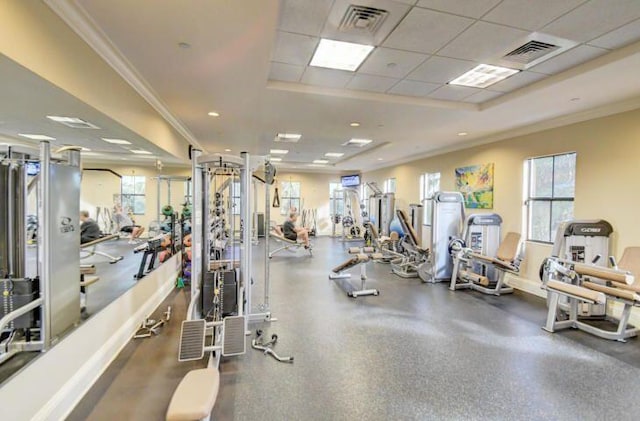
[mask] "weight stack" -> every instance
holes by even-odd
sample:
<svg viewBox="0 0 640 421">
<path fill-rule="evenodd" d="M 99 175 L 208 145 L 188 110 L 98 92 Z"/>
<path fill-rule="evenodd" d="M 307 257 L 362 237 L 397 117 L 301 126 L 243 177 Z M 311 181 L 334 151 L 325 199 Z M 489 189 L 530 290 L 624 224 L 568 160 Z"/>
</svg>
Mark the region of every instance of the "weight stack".
<svg viewBox="0 0 640 421">
<path fill-rule="evenodd" d="M 0 318 L 21 307 L 37 299 L 39 295 L 39 281 L 36 279 L 30 279 L 4 279 L 0 280 Z M 25 329 L 38 327 L 40 312 L 38 308 L 15 319 L 9 324 L 9 328 L 14 329 Z"/>
</svg>

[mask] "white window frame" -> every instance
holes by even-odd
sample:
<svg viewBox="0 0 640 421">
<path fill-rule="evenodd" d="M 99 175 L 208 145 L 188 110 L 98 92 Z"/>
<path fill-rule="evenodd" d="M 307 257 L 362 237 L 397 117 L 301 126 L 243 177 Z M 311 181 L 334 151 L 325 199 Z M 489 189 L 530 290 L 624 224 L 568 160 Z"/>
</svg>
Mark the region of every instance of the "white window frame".
<svg viewBox="0 0 640 421">
<path fill-rule="evenodd" d="M 536 243 L 547 244 L 552 244 L 555 239 L 553 212 L 553 207 L 554 203 L 565 202 L 575 203 L 575 188 L 576 178 L 577 156 L 576 152 L 568 152 L 558 154 L 528 158 L 524 161 L 523 178 L 523 231 L 526 235 L 527 241 Z M 559 157 L 564 157 L 570 155 L 576 156 L 575 162 L 573 170 L 573 196 L 564 196 L 566 197 L 555 196 L 555 179 L 554 175 L 555 167 L 555 160 Z M 534 180 L 532 176 L 532 166 L 536 160 L 553 158 L 552 166 L 551 185 L 551 196 L 531 196 L 532 184 Z M 547 240 L 532 237 L 532 225 L 531 221 L 533 204 L 541 202 L 550 202 L 549 211 L 549 235 Z"/>
<path fill-rule="evenodd" d="M 430 225 L 431 221 L 432 205 L 431 201 L 436 193 L 440 190 L 441 172 L 427 173 L 420 175 L 419 183 L 420 185 L 420 202 L 423 207 L 423 225 Z"/>
<path fill-rule="evenodd" d="M 288 215 L 290 208 L 291 210 L 292 205 L 296 207 L 298 212 L 300 212 L 302 203 L 301 198 L 301 188 L 302 190 L 301 182 L 297 181 L 281 181 L 280 212 L 281 215 Z M 298 184 L 298 196 L 285 196 L 285 185 L 293 185 Z"/>
<path fill-rule="evenodd" d="M 396 177 L 392 177 L 385 180 L 383 184 L 383 192 L 386 193 L 396 193 L 397 184 L 396 183 Z"/>
<path fill-rule="evenodd" d="M 339 182 L 330 182 L 329 185 L 329 205 L 330 213 L 332 214 L 334 207 L 334 192 L 336 190 L 343 190 L 342 184 Z M 342 209 L 341 215 L 344 214 L 344 200 L 343 195 L 341 195 L 336 198 L 335 199 L 336 200 L 342 203 L 341 209 Z"/>
<path fill-rule="evenodd" d="M 130 210 L 133 215 L 144 215 L 146 212 L 146 176 L 126 175 L 122 176 L 121 185 L 121 205 L 126 211 Z M 124 186 L 125 178 L 133 178 L 133 185 L 134 189 L 133 193 L 125 193 Z M 141 197 L 144 202 L 144 210 L 136 209 L 135 204 L 135 197 Z M 141 193 L 136 192 L 136 183 L 138 179 L 142 179 L 144 186 L 143 192 Z"/>
</svg>

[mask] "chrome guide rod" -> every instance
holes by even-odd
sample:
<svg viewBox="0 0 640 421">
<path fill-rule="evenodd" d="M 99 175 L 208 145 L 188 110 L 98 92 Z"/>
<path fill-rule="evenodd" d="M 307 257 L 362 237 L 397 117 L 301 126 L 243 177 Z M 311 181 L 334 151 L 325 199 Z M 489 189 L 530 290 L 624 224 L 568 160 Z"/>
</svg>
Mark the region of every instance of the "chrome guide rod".
<svg viewBox="0 0 640 421">
<path fill-rule="evenodd" d="M 51 262 L 49 254 L 51 245 L 50 242 L 50 220 L 46 219 L 50 216 L 50 143 L 43 140 L 40 144 L 40 180 L 38 192 L 40 199 L 38 203 L 38 220 L 40 226 L 38 230 L 38 259 L 41 295 L 43 299 L 43 304 L 41 307 L 41 318 L 42 322 L 41 331 L 41 338 L 43 342 L 45 351 L 49 346 L 51 341 L 51 291 L 50 287 L 51 269 Z"/>
<path fill-rule="evenodd" d="M 191 302 L 189 306 L 189 311 L 186 319 L 191 320 L 199 318 L 195 313 L 196 306 L 195 302 L 200 291 L 200 282 L 202 275 L 202 255 L 204 247 L 202 241 L 203 220 L 202 189 L 203 170 L 201 165 L 197 162 L 201 154 L 201 150 L 192 149 L 192 172 L 191 176 L 192 182 L 192 207 L 191 224 L 192 228 L 191 233 L 192 244 L 191 287 Z"/>
<path fill-rule="evenodd" d="M 265 199 L 264 224 L 264 242 L 265 240 L 264 252 L 264 310 L 270 313 L 270 261 L 269 257 L 270 249 L 269 250 L 270 242 L 270 200 L 270 185 L 267 181 L 265 172 Z M 265 169 L 267 168 L 265 161 Z"/>
<path fill-rule="evenodd" d="M 242 151 L 241 155 L 243 162 L 243 167 L 241 173 L 241 199 L 242 237 L 241 278 L 242 286 L 244 290 L 246 298 L 246 311 L 242 311 L 242 305 L 239 306 L 239 315 L 248 315 L 245 319 L 245 331 L 249 331 L 248 327 L 249 317 L 252 311 L 251 282 L 252 282 L 251 263 L 252 252 L 251 241 L 251 228 L 250 224 L 251 218 L 251 165 L 250 154 Z"/>
</svg>

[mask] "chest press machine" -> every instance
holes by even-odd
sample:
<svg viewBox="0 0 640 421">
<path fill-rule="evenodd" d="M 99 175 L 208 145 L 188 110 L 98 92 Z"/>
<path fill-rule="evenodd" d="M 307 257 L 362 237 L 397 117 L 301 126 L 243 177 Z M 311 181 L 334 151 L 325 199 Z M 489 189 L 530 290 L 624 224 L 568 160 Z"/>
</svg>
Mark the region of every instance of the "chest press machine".
<svg viewBox="0 0 640 421">
<path fill-rule="evenodd" d="M 421 247 L 420 239 L 413 228 L 407 215 L 403 210 L 397 209 L 396 213 L 404 234 L 401 244 L 403 252 L 401 257 L 391 260 L 391 268 L 393 273 L 404 278 L 412 278 L 419 277 L 424 283 L 431 279 L 430 250 L 426 248 Z"/>
<path fill-rule="evenodd" d="M 329 279 L 334 280 L 339 287 L 346 292 L 347 296 L 354 298 L 361 296 L 373 295 L 375 296 L 379 295 L 378 289 L 366 289 L 365 283 L 367 279 L 366 270 L 366 264 L 373 260 L 378 260 L 383 258 L 382 253 L 377 253 L 373 247 L 366 247 L 362 248 L 356 247 L 352 247 L 347 251 L 353 256 L 338 266 L 333 269 L 329 275 Z M 350 278 L 351 274 L 347 273 L 348 270 L 359 265 L 361 269 L 360 276 L 361 284 L 359 289 L 346 280 Z"/>
</svg>

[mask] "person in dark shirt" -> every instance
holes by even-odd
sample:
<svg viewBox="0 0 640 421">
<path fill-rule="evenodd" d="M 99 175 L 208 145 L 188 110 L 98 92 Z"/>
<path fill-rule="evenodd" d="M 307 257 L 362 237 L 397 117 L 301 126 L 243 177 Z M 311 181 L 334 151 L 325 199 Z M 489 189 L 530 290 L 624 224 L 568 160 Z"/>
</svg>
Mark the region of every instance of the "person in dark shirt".
<svg viewBox="0 0 640 421">
<path fill-rule="evenodd" d="M 81 229 L 80 233 L 81 237 L 80 242 L 84 244 L 100 238 L 102 235 L 101 231 L 97 223 L 89 217 L 89 212 L 85 210 L 80 212 Z"/>
<path fill-rule="evenodd" d="M 305 228 L 297 227 L 296 228 L 295 224 L 297 220 L 297 213 L 293 212 L 289 214 L 289 218 L 284 222 L 282 229 L 285 238 L 293 241 L 297 241 L 299 239 L 305 244 L 305 248 L 310 248 L 309 233 Z"/>
</svg>

